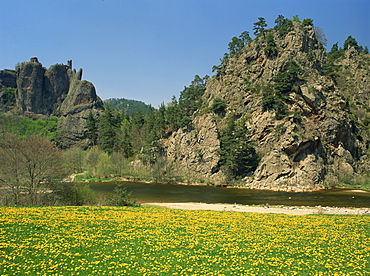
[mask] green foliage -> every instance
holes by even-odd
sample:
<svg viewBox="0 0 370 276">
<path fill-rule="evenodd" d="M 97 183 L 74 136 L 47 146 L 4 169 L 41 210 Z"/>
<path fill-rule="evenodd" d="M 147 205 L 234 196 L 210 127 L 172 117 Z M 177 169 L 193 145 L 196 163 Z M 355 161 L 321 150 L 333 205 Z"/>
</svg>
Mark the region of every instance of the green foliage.
<svg viewBox="0 0 370 276">
<path fill-rule="evenodd" d="M 293 20 L 292 18 L 293 22 L 297 22 L 300 23 L 301 21 L 298 15 L 293 16 Z"/>
<path fill-rule="evenodd" d="M 181 118 L 179 115 L 181 112 L 179 105 L 175 96 L 173 96 L 172 101 L 167 107 L 166 113 L 168 125 L 169 125 L 169 130 L 171 131 L 175 131 L 180 128 L 181 122 Z"/>
<path fill-rule="evenodd" d="M 228 48 L 230 52 L 231 55 L 232 53 L 232 55 L 241 50 L 244 46 L 244 44 L 242 40 L 236 37 L 233 37 L 231 42 L 228 44 L 229 48 Z"/>
<path fill-rule="evenodd" d="M 213 112 L 219 114 L 224 113 L 227 106 L 227 105 L 226 101 L 223 100 L 219 98 L 215 98 L 213 101 L 213 103 L 211 109 Z"/>
<path fill-rule="evenodd" d="M 90 187 L 88 183 L 73 183 L 61 182 L 55 188 L 54 192 L 58 199 L 61 204 L 66 205 L 80 206 L 87 205 L 93 205 L 97 203 L 97 197 L 94 191 Z"/>
<path fill-rule="evenodd" d="M 254 35 L 258 36 L 259 35 L 264 33 L 265 27 L 267 27 L 266 21 L 263 17 L 259 17 L 257 22 L 254 23 L 253 25 L 254 25 L 253 29 L 254 31 Z"/>
<path fill-rule="evenodd" d="M 346 50 L 350 48 L 350 47 L 354 47 L 357 51 L 358 49 L 359 51 L 360 47 L 357 42 L 356 39 L 351 36 L 347 36 L 349 37 L 345 40 L 344 45 L 344 50 Z"/>
<path fill-rule="evenodd" d="M 120 127 L 121 121 L 121 114 L 108 107 L 106 107 L 103 114 L 101 116 L 99 120 L 99 143 L 103 150 L 108 153 L 112 153 L 116 147 L 117 145 L 117 133 Z"/>
<path fill-rule="evenodd" d="M 0 106 L 7 107 L 9 110 L 9 107 L 14 106 L 16 98 L 15 99 L 16 88 L 8 87 L 0 89 Z"/>
<path fill-rule="evenodd" d="M 270 33 L 268 33 L 265 39 L 265 41 L 267 45 L 264 50 L 265 53 L 267 57 L 269 57 L 276 56 L 278 52 L 276 43 L 275 43 L 273 35 Z"/>
<path fill-rule="evenodd" d="M 243 31 L 239 37 L 242 41 L 244 45 L 246 45 L 253 40 L 252 39 L 250 36 L 248 31 L 244 31 L 244 33 Z"/>
<path fill-rule="evenodd" d="M 86 151 L 85 151 L 78 147 L 72 147 L 68 149 L 63 151 L 63 154 L 66 168 L 70 174 L 75 173 L 79 173 L 83 171 L 84 165 L 83 161 L 86 154 Z"/>
<path fill-rule="evenodd" d="M 50 117 L 47 119 L 36 119 L 34 120 L 27 117 L 22 116 L 18 115 L 13 115 L 0 113 L 0 127 L 3 132 L 8 132 L 16 135 L 19 137 L 28 137 L 34 135 L 39 135 L 45 137 L 54 142 L 58 144 L 58 134 L 57 130 L 58 124 L 58 117 Z"/>
<path fill-rule="evenodd" d="M 134 100 L 130 100 L 122 98 L 112 98 L 104 101 L 104 104 L 109 107 L 115 109 L 119 110 L 119 111 L 129 115 L 130 116 L 134 116 L 136 113 L 141 112 L 142 114 L 146 114 L 149 109 L 149 105 L 148 105 L 143 102 Z"/>
<path fill-rule="evenodd" d="M 309 18 L 305 18 L 307 19 L 304 19 L 302 23 L 303 23 L 304 26 L 313 26 L 313 20 Z"/>
<path fill-rule="evenodd" d="M 262 107 L 264 111 L 275 110 L 277 118 L 280 119 L 288 114 L 288 109 L 285 103 L 287 99 L 287 94 L 293 90 L 293 86 L 295 82 L 299 81 L 299 75 L 303 73 L 303 71 L 300 67 L 295 61 L 291 61 L 286 65 L 285 69 L 277 74 L 273 79 L 274 83 L 272 86 L 268 86 L 263 89 L 262 96 Z"/>
<path fill-rule="evenodd" d="M 131 198 L 131 196 L 132 192 L 128 192 L 126 187 L 123 187 L 122 184 L 118 184 L 114 189 L 112 194 L 109 195 L 108 200 L 108 205 L 113 206 L 138 206 L 140 205 L 136 204 L 136 200 Z"/>
<path fill-rule="evenodd" d="M 281 15 L 279 15 L 275 21 L 276 25 L 275 25 L 274 29 L 277 30 L 278 35 L 280 38 L 284 38 L 289 32 L 293 30 L 293 25 L 292 20 L 285 18 Z"/>
<path fill-rule="evenodd" d="M 117 134 L 116 135 L 117 141 L 115 145 L 115 151 L 118 152 L 122 153 L 125 158 L 128 158 L 134 155 L 134 150 L 132 142 L 134 138 L 133 136 L 132 138 L 132 124 L 129 119 L 130 118 L 124 118 L 121 123 L 120 128 Z"/>
<path fill-rule="evenodd" d="M 336 61 L 344 56 L 344 54 L 345 50 L 338 47 L 338 43 L 334 43 L 332 47 L 330 52 L 327 55 L 327 59 L 322 68 L 324 74 L 335 81 L 338 76 L 339 76 L 338 73 L 340 69 L 340 66 L 335 64 Z"/>
<path fill-rule="evenodd" d="M 244 177 L 253 172 L 257 167 L 259 160 L 256 152 L 251 142 L 246 137 L 248 131 L 245 125 L 245 119 L 241 119 L 237 122 L 235 117 L 229 118 L 225 127 L 220 132 L 220 159 L 219 163 L 221 168 L 230 180 L 233 179 L 239 179 Z"/>
<path fill-rule="evenodd" d="M 238 37 L 233 37 L 231 42 L 228 44 L 229 48 L 229 53 L 230 56 L 234 56 L 240 52 L 246 44 L 247 44 L 252 40 L 250 36 L 249 37 L 249 32 L 245 31 Z M 229 56 L 224 56 L 224 58 L 228 57 Z M 228 54 L 224 54 L 227 55 L 229 55 Z"/>
<path fill-rule="evenodd" d="M 180 94 L 179 103 L 179 108 L 181 111 L 181 116 L 183 117 L 188 116 L 186 117 L 191 117 L 195 111 L 201 107 L 202 105 L 202 97 L 205 91 L 206 85 L 207 80 L 208 82 L 209 76 L 204 76 L 206 77 L 201 78 L 197 75 L 196 75 L 190 86 L 185 88 Z M 182 123 L 179 127 L 183 127 L 186 126 Z"/>
<path fill-rule="evenodd" d="M 96 145 L 98 139 L 99 133 L 98 123 L 98 119 L 95 118 L 92 112 L 93 111 L 90 111 L 86 122 L 87 126 L 87 136 L 91 141 L 92 145 Z"/>
</svg>

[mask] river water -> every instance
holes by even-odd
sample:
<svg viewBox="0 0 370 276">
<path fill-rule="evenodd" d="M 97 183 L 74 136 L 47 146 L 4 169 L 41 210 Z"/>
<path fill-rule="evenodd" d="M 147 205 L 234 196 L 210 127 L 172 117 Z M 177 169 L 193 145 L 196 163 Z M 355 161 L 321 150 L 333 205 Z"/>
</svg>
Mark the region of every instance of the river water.
<svg viewBox="0 0 370 276">
<path fill-rule="evenodd" d="M 91 182 L 90 187 L 94 190 L 100 193 L 107 193 L 112 192 L 114 188 L 118 183 L 123 185 L 127 190 L 132 192 L 132 198 L 136 199 L 138 203 L 151 202 L 191 202 L 240 204 L 247 205 L 259 205 L 263 204 L 276 205 L 301 206 L 320 206 L 347 207 L 370 207 L 370 193 L 368 192 L 340 189 L 334 189 L 322 190 L 314 192 L 299 193 L 244 189 L 207 186 L 186 185 L 151 183 L 120 181 L 118 182 Z"/>
</svg>

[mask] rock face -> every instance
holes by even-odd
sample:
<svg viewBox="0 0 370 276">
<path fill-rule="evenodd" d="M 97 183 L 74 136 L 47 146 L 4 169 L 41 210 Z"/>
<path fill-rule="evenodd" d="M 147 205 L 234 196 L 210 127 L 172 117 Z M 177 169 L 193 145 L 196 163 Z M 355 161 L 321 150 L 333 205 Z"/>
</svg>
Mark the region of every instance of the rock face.
<svg viewBox="0 0 370 276">
<path fill-rule="evenodd" d="M 0 89 L 3 88 L 9 87 L 14 88 L 16 88 L 16 83 L 17 75 L 15 70 L 12 70 L 6 69 L 4 70 L 0 70 Z"/>
<path fill-rule="evenodd" d="M 167 153 L 167 157 L 181 168 L 183 174 L 187 174 L 190 182 L 204 181 L 210 179 L 218 183 L 222 177 L 217 174 L 218 168 L 218 158 L 214 158 L 217 156 L 220 146 L 220 142 L 218 138 L 218 133 L 217 126 L 210 116 L 194 117 L 193 126 L 192 130 L 185 129 L 181 129 L 173 134 L 166 145 Z"/>
<path fill-rule="evenodd" d="M 41 63 L 35 62 L 23 62 L 19 67 L 18 71 L 17 86 L 17 91 L 16 95 L 17 105 L 22 111 L 31 112 L 39 114 L 46 114 L 45 104 L 43 99 L 44 85 L 44 77 L 45 69 L 43 68 Z"/>
<path fill-rule="evenodd" d="M 86 119 L 91 111 L 98 117 L 103 108 L 103 104 L 101 100 L 97 95 L 93 84 L 87 81 L 81 80 L 82 76 L 82 68 L 78 72 L 72 69 L 72 61 L 68 61 L 68 65 L 60 64 L 56 64 L 47 69 L 43 67 L 36 57 L 32 57 L 30 61 L 21 63 L 17 70 L 16 85 L 17 89 L 16 98 L 16 106 L 25 114 L 39 114 L 59 117 L 59 141 L 62 148 L 74 145 L 82 147 L 87 147 L 89 142 L 86 136 Z"/>
<path fill-rule="evenodd" d="M 87 81 L 80 80 L 83 71 L 79 71 L 80 73 L 75 75 L 75 77 L 71 79 L 69 90 L 67 96 L 58 109 L 57 114 L 61 114 L 60 121 L 60 128 L 63 133 L 62 142 L 65 147 L 69 147 L 76 144 L 81 147 L 89 147 L 89 141 L 86 136 L 87 127 L 86 122 L 90 112 L 92 112 L 98 117 L 103 109 L 103 103 L 96 93 L 94 85 Z"/>
<path fill-rule="evenodd" d="M 368 169 L 367 153 L 369 142 L 368 134 L 359 127 L 360 122 L 353 119 L 352 112 L 367 113 L 369 102 L 369 55 L 349 48 L 340 63 L 343 76 L 348 76 L 335 82 L 321 72 L 326 59 L 325 49 L 316 37 L 313 25 L 306 26 L 298 22 L 293 22 L 293 29 L 283 37 L 279 36 L 275 30 L 268 30 L 265 35 L 272 34 L 276 46 L 274 54 L 265 50 L 268 44 L 260 37 L 247 44 L 238 54 L 233 56 L 222 66 L 217 75 L 208 81 L 206 90 L 203 96 L 204 106 L 193 115 L 192 129 L 182 129 L 172 134 L 164 144 L 167 157 L 175 163 L 185 168 L 191 168 L 197 179 L 213 179 L 215 183 L 223 179 L 223 172 L 218 165 L 220 160 L 220 150 L 219 134 L 229 117 L 244 118 L 249 140 L 253 142 L 260 157 L 259 165 L 253 174 L 243 179 L 243 186 L 262 189 L 309 191 L 333 184 L 338 181 L 337 176 L 343 173 L 351 177 Z M 276 110 L 267 110 L 263 108 L 264 93 L 273 86 L 278 73 L 287 71 L 287 65 L 294 60 L 302 70 L 293 84 L 291 91 L 284 94 L 284 104 L 288 110 L 283 117 L 276 116 Z M 222 117 L 210 111 L 214 98 L 219 98 L 227 102 L 226 114 Z M 363 120 L 369 117 L 362 115 Z"/>
</svg>

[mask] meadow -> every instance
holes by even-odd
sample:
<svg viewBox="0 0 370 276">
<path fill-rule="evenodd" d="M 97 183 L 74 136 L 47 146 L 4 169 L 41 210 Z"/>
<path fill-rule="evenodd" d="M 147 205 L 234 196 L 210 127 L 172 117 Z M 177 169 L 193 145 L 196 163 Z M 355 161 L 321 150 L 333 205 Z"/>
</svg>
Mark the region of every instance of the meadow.
<svg viewBox="0 0 370 276">
<path fill-rule="evenodd" d="M 144 206 L 140 207 L 0 207 L 0 275 L 370 275 L 370 216 L 332 215 L 320 215 L 292 216 L 280 214 L 267 214 L 207 211 L 174 210 L 155 207 Z"/>
</svg>

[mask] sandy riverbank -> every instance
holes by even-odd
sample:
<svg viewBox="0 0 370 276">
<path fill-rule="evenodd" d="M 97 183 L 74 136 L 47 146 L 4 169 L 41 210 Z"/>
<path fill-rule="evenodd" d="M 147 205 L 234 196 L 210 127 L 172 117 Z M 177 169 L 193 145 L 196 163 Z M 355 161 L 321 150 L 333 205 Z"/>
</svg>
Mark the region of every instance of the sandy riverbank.
<svg viewBox="0 0 370 276">
<path fill-rule="evenodd" d="M 354 208 L 332 207 L 303 207 L 281 206 L 255 206 L 241 205 L 219 204 L 193 203 L 143 203 L 146 205 L 152 205 L 164 207 L 173 209 L 196 210 L 228 211 L 237 212 L 267 213 L 271 213 L 293 215 L 323 214 L 338 214 L 361 215 L 370 215 L 370 208 Z"/>
</svg>

